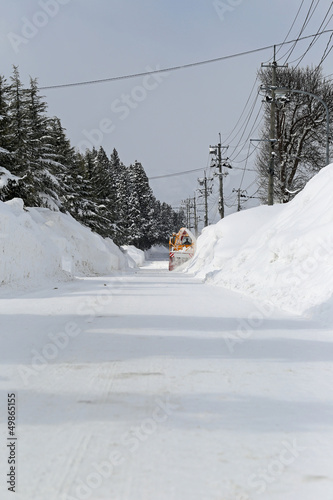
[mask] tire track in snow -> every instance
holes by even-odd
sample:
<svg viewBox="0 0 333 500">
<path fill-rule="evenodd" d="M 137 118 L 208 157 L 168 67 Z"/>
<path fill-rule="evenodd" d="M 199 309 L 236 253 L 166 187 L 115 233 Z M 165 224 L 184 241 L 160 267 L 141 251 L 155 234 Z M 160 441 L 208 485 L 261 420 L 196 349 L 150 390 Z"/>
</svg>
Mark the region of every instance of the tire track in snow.
<svg viewBox="0 0 333 500">
<path fill-rule="evenodd" d="M 84 437 L 82 437 L 82 430 L 81 426 L 77 431 L 75 450 L 70 455 L 62 472 L 62 478 L 59 489 L 60 499 L 67 499 L 67 495 L 71 495 L 71 492 L 76 484 L 81 472 L 85 469 L 85 462 L 87 465 L 87 458 L 94 446 L 96 435 L 96 426 L 90 423 L 84 426 L 86 430 Z M 93 399 L 97 397 L 100 403 L 105 404 L 112 390 L 115 379 L 115 374 L 117 366 L 117 362 L 113 362 L 111 366 L 99 365 L 96 368 L 96 372 L 89 383 L 86 391 L 77 396 L 76 401 L 72 404 L 86 403 L 90 403 Z M 72 497 L 75 498 L 74 493 L 72 493 Z"/>
<path fill-rule="evenodd" d="M 75 437 L 75 441 L 74 450 L 71 446 L 71 450 L 73 449 L 73 451 L 69 456 L 64 469 L 58 470 L 59 473 L 61 473 L 61 477 L 59 481 L 59 497 L 61 500 L 66 497 L 74 483 L 79 471 L 81 465 L 89 447 L 92 440 L 92 434 L 82 435 L 81 430 L 78 430 Z"/>
</svg>

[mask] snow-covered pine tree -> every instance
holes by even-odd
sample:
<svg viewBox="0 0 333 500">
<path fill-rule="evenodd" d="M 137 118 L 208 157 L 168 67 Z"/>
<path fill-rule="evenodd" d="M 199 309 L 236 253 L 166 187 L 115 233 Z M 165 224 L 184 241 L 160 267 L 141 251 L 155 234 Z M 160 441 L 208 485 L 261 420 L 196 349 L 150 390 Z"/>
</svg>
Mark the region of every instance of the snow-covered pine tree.
<svg viewBox="0 0 333 500">
<path fill-rule="evenodd" d="M 141 248 L 140 242 L 141 242 L 144 236 L 142 225 L 142 217 L 139 196 L 137 190 L 133 188 L 131 183 L 131 187 L 128 202 L 128 230 L 127 243 L 136 246 L 137 248 Z"/>
<path fill-rule="evenodd" d="M 73 147 L 72 147 L 59 118 L 55 117 L 47 119 L 47 131 L 45 136 L 45 140 L 48 145 L 48 149 L 45 153 L 45 157 L 50 172 L 57 181 L 58 185 L 57 191 L 59 202 L 59 209 L 63 211 L 67 211 L 71 212 L 71 206 L 74 201 L 80 203 L 80 199 L 77 199 L 76 192 L 76 177 L 74 173 L 77 160 L 77 156 Z"/>
<path fill-rule="evenodd" d="M 116 215 L 117 217 L 116 222 L 118 230 L 115 241 L 118 245 L 129 244 L 129 229 L 130 225 L 129 214 L 130 201 L 129 201 L 131 190 L 129 180 L 128 169 L 125 165 L 121 163 L 118 170 L 118 176 L 116 180 Z"/>
<path fill-rule="evenodd" d="M 26 165 L 27 161 L 26 148 L 27 124 L 27 117 L 24 96 L 23 86 L 20 80 L 18 68 L 14 65 L 13 70 L 13 74 L 10 78 L 11 82 L 8 88 L 7 94 L 8 100 L 8 138 L 7 145 L 11 154 L 10 169 L 11 174 L 13 174 L 13 178 L 9 180 L 2 193 L 2 200 L 8 200 L 17 197 L 24 198 L 25 194 L 24 183 L 21 178 L 26 175 Z"/>
<path fill-rule="evenodd" d="M 177 211 L 174 211 L 174 218 L 173 216 L 174 223 L 174 227 L 173 231 L 175 231 L 177 232 L 178 230 L 186 225 L 186 217 L 184 209 L 183 210 L 182 208 Z"/>
<path fill-rule="evenodd" d="M 57 182 L 44 163 L 51 148 L 47 143 L 47 131 L 46 104 L 39 95 L 36 80 L 31 79 L 30 88 L 25 90 L 20 80 L 18 68 L 14 66 L 11 83 L 6 90 L 8 103 L 5 107 L 6 115 L 6 133 L 5 137 L 7 148 L 10 152 L 9 160 L 7 164 L 8 170 L 13 174 L 1 194 L 1 199 L 6 200 L 15 197 L 21 197 L 27 206 L 48 206 L 57 200 Z"/>
<path fill-rule="evenodd" d="M 105 205 L 101 201 L 98 195 L 98 190 L 95 175 L 95 171 L 98 153 L 94 147 L 92 151 L 87 150 L 84 156 L 78 154 L 76 164 L 75 162 L 73 173 L 76 172 L 76 188 L 75 196 L 79 195 L 80 200 L 78 204 L 75 203 L 70 211 L 74 217 L 97 233 L 104 237 L 111 236 L 110 221 L 107 214 Z"/>
<path fill-rule="evenodd" d="M 130 236 L 134 245 L 143 250 L 149 248 L 156 237 L 156 228 L 153 223 L 154 207 L 154 196 L 149 184 L 148 178 L 141 163 L 137 161 L 129 167 L 129 180 L 131 188 L 131 199 L 135 205 L 135 210 L 132 206 L 132 203 L 129 204 L 130 216 L 130 227 L 136 226 L 135 235 Z M 139 216 L 137 215 L 137 211 L 139 211 Z"/>
<path fill-rule="evenodd" d="M 111 187 L 114 194 L 112 201 L 114 204 L 113 211 L 113 215 L 115 223 L 116 231 L 114 238 L 119 244 L 126 244 L 127 233 L 125 227 L 126 223 L 128 203 L 128 182 L 127 169 L 120 160 L 117 150 L 114 148 L 110 158 L 110 176 L 112 184 Z"/>
<path fill-rule="evenodd" d="M 113 176 L 113 171 L 111 163 L 104 149 L 100 146 L 95 162 L 95 178 L 97 195 L 106 206 L 112 220 L 113 222 L 115 219 L 115 209 L 116 201 L 115 184 Z"/>
<path fill-rule="evenodd" d="M 176 227 L 175 228 L 174 214 L 175 214 L 171 206 L 164 202 L 161 205 L 161 213 L 162 231 L 163 239 L 168 241 L 169 237 L 174 231 L 177 231 L 181 228 L 176 225 Z"/>
<path fill-rule="evenodd" d="M 40 97 L 36 79 L 30 78 L 30 88 L 25 91 L 27 112 L 27 124 L 26 151 L 28 156 L 26 165 L 27 173 L 31 180 L 31 186 L 25 181 L 25 188 L 30 194 L 31 202 L 28 204 L 33 206 L 38 204 L 50 208 L 59 208 L 61 204 L 59 197 L 61 191 L 60 174 L 57 178 L 59 166 L 54 164 L 54 147 L 52 139 L 49 133 L 49 120 L 46 115 L 47 104 Z"/>
<path fill-rule="evenodd" d="M 27 128 L 27 112 L 23 86 L 20 80 L 18 68 L 14 65 L 13 70 L 13 74 L 10 78 L 11 82 L 8 89 L 8 98 L 9 104 L 8 108 L 9 114 L 9 148 L 13 156 L 12 173 L 16 175 L 21 175 L 25 173 L 26 148 Z"/>
<path fill-rule="evenodd" d="M 99 212 L 103 217 L 103 226 L 101 234 L 105 237 L 109 237 L 114 238 L 116 231 L 115 219 L 116 197 L 111 167 L 111 163 L 102 147 L 100 147 L 94 159 L 94 163 L 91 181 L 94 187 L 93 189 L 95 202 L 98 203 Z"/>
<path fill-rule="evenodd" d="M 0 166 L 9 170 L 10 170 L 10 145 L 9 130 L 8 99 L 8 95 L 9 87 L 6 80 L 3 76 L 0 76 Z"/>
<path fill-rule="evenodd" d="M 63 208 L 67 211 L 78 221 L 83 222 L 85 207 L 87 204 L 86 198 L 87 196 L 85 175 L 86 177 L 85 168 L 85 161 L 84 156 L 78 152 L 74 154 L 74 157 L 71 161 L 65 179 L 66 185 L 68 188 L 63 195 Z"/>
</svg>

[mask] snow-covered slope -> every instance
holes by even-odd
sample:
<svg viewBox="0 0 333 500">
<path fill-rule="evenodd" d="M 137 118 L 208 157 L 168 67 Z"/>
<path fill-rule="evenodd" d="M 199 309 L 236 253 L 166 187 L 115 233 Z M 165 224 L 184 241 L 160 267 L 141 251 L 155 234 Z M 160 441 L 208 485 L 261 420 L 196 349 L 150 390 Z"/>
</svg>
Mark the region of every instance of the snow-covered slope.
<svg viewBox="0 0 333 500">
<path fill-rule="evenodd" d="M 263 206 L 234 214 L 212 226 L 206 228 L 198 239 L 196 255 L 187 269 L 208 281 L 261 298 L 286 309 L 300 313 L 319 314 L 333 317 L 333 163 L 320 171 L 290 203 L 271 207 Z"/>
<path fill-rule="evenodd" d="M 23 285 L 39 285 L 50 281 L 70 279 L 74 276 L 85 276 L 99 274 L 108 274 L 113 270 L 122 269 L 126 264 L 126 259 L 118 247 L 109 239 L 104 239 L 99 236 L 73 219 L 70 215 L 39 208 L 24 209 L 22 200 L 15 199 L 5 203 L 0 202 L 0 250 L 1 254 L 0 267 L 0 284 Z"/>
</svg>

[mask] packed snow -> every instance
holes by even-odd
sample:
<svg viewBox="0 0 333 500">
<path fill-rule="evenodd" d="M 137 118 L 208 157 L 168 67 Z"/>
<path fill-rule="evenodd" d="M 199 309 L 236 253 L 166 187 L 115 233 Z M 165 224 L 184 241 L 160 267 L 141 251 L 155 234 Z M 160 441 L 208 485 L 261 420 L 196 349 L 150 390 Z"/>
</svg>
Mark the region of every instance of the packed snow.
<svg viewBox="0 0 333 500">
<path fill-rule="evenodd" d="M 317 315 L 324 319 L 333 318 L 333 205 L 332 201 L 333 183 L 333 163 L 320 171 L 292 201 L 287 204 L 268 206 L 262 206 L 231 215 L 204 230 L 197 242 L 197 253 L 188 267 L 189 271 L 211 283 L 223 286 L 271 303 L 287 310 L 302 314 Z"/>
<path fill-rule="evenodd" d="M 332 335 L 327 328 L 252 300 L 222 287 L 210 286 L 183 273 L 171 272 L 150 266 L 128 271 L 121 275 L 85 278 L 22 294 L 3 292 L 0 304 L 1 323 L 0 382 L 4 409 L 8 394 L 15 394 L 17 402 L 16 443 L 12 445 L 17 454 L 15 499 L 20 500 L 81 500 L 299 500 L 331 500 L 332 487 L 333 407 Z M 1 429 L 0 497 L 5 500 L 13 498 L 5 479 L 8 472 L 7 424 L 4 411 Z"/>
</svg>

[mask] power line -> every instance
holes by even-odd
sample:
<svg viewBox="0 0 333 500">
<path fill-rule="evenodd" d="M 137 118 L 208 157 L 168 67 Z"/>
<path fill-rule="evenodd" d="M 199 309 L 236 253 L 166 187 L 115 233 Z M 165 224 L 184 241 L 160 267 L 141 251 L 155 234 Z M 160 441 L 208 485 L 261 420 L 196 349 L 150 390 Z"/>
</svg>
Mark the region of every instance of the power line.
<svg viewBox="0 0 333 500">
<path fill-rule="evenodd" d="M 174 71 L 209 64 L 256 53 L 266 50 L 271 49 L 275 46 L 279 46 L 297 42 L 306 39 L 314 37 L 324 33 L 333 32 L 333 30 L 325 30 L 324 32 L 305 36 L 297 39 L 266 46 L 254 49 L 212 59 L 200 61 L 183 65 L 143 72 L 119 76 L 108 78 L 85 81 L 63 84 L 44 86 L 40 87 L 39 90 L 46 90 L 64 88 L 73 87 L 103 83 L 129 79 L 151 75 L 161 73 Z"/>
<path fill-rule="evenodd" d="M 305 56 L 320 38 L 320 37 L 332 18 L 332 14 L 326 23 L 325 25 L 326 18 L 327 18 L 332 7 L 332 1 L 318 29 L 316 34 L 303 54 L 292 61 L 288 64 L 293 64 L 298 61 L 297 65 L 294 67 L 297 68 Z M 319 0 L 318 0 L 316 5 L 308 20 L 305 21 L 305 26 L 308 24 L 315 11 L 318 6 Z M 313 0 L 308 13 L 309 16 L 309 14 L 314 0 Z M 290 53 L 286 61 L 290 58 L 291 54 L 292 53 Z"/>
<path fill-rule="evenodd" d="M 314 4 L 314 0 L 312 0 L 306 16 L 305 21 L 304 21 L 298 36 L 292 48 L 290 49 L 289 54 L 287 58 L 284 62 L 283 64 L 286 65 L 289 59 L 297 44 L 297 42 L 301 40 L 301 36 L 305 29 L 308 23 L 312 16 L 311 12 L 313 4 Z M 315 8 L 315 10 L 318 4 L 318 2 Z M 311 15 L 311 17 L 309 19 L 310 13 Z M 313 36 L 317 36 L 319 34 L 317 34 Z"/>
<path fill-rule="evenodd" d="M 129 79 L 151 75 L 161 73 L 174 71 L 202 65 L 209 64 L 217 62 L 258 52 L 270 49 L 272 46 L 259 47 L 261 48 L 254 49 L 216 58 L 187 64 L 179 66 L 175 66 L 167 68 L 126 75 L 118 76 L 109 78 L 86 81 L 71 83 L 55 85 L 40 87 L 40 90 L 47 90 L 51 89 L 79 86 L 101 83 L 110 82 L 121 80 Z"/>
<path fill-rule="evenodd" d="M 304 2 L 304 0 L 302 0 L 300 7 L 299 7 L 295 17 L 289 30 L 284 40 L 284 43 L 290 34 L 293 28 L 298 17 Z M 276 54 L 281 50 L 282 46 L 283 45 L 281 45 L 276 53 Z M 283 55 L 281 58 L 284 57 Z M 268 60 L 266 63 L 269 62 Z M 279 61 L 279 59 L 276 60 Z"/>
<path fill-rule="evenodd" d="M 255 80 L 249 96 L 245 104 L 243 109 L 237 122 L 231 131 L 228 136 L 225 140 L 226 144 L 228 142 L 232 142 L 234 138 L 230 140 L 230 138 L 233 133 L 236 129 L 241 119 L 244 114 L 248 104 L 252 96 L 252 94 L 255 88 L 259 77 L 258 78 L 258 74 Z M 242 129 L 243 125 L 243 123 L 240 128 L 240 130 Z M 235 136 L 236 137 L 238 134 L 235 135 Z"/>
<path fill-rule="evenodd" d="M 196 168 L 198 169 L 195 169 L 184 171 L 168 174 L 162 175 L 160 176 L 148 177 L 149 180 L 159 179 L 164 178 L 176 176 L 183 175 L 194 172 L 202 171 L 204 169 L 200 168 Z"/>
<path fill-rule="evenodd" d="M 255 107 L 259 94 L 257 94 L 256 99 L 254 103 L 247 121 L 244 128 L 243 132 L 235 149 L 238 147 L 244 135 L 249 123 L 255 109 Z M 261 104 L 251 128 L 245 141 L 245 144 L 250 137 L 258 119 L 260 115 L 262 107 L 263 107 L 263 103 L 261 103 Z M 243 149 L 243 147 L 242 147 L 237 154 L 236 154 L 230 159 L 233 161 L 238 157 Z"/>
<path fill-rule="evenodd" d="M 239 190 L 241 189 L 244 179 L 245 174 L 247 167 L 248 160 L 249 156 L 250 146 L 251 146 L 251 142 L 249 142 L 248 153 L 244 167 L 240 183 Z"/>
<path fill-rule="evenodd" d="M 158 176 L 148 177 L 149 180 L 152 180 L 165 178 L 183 175 L 191 173 L 201 171 L 206 169 L 200 168 L 196 168 L 198 169 L 194 169 L 183 171 L 167 174 L 162 175 Z M 244 169 L 240 167 L 236 167 L 232 166 L 232 169 L 241 170 L 243 170 Z M 254 169 L 246 169 L 249 171 L 257 171 Z"/>
<path fill-rule="evenodd" d="M 324 61 L 332 50 L 333 46 L 332 45 L 329 49 L 329 46 L 331 43 L 333 35 L 333 33 L 331 33 L 330 37 L 325 49 L 324 53 L 318 66 L 321 66 Z"/>
</svg>

